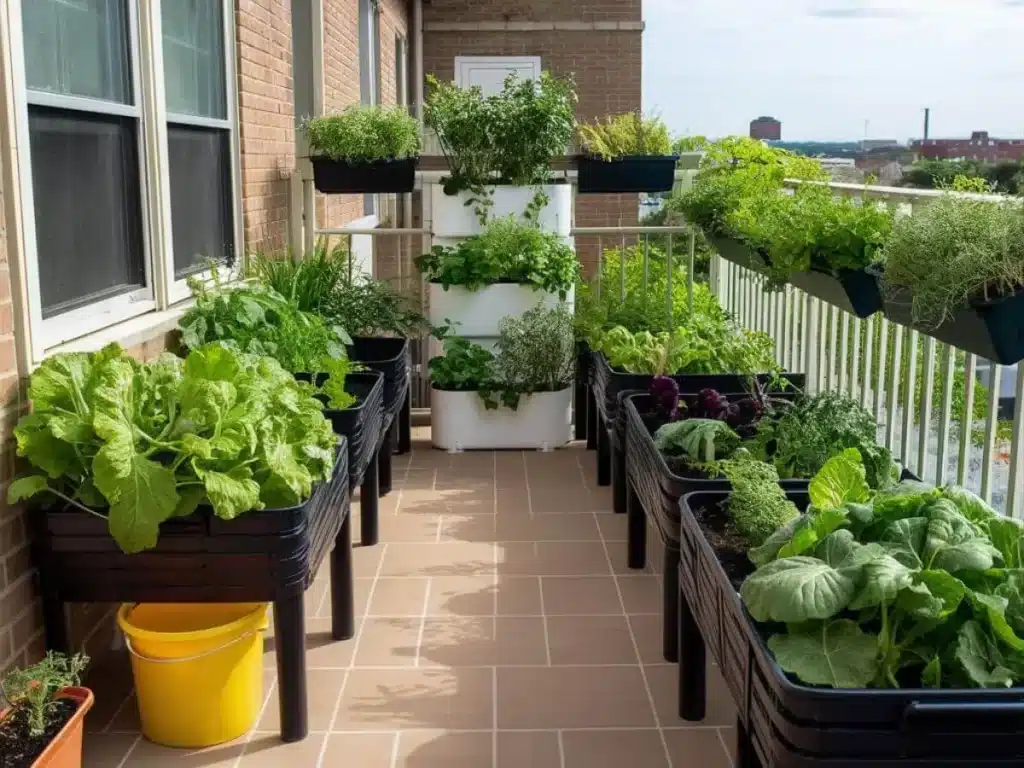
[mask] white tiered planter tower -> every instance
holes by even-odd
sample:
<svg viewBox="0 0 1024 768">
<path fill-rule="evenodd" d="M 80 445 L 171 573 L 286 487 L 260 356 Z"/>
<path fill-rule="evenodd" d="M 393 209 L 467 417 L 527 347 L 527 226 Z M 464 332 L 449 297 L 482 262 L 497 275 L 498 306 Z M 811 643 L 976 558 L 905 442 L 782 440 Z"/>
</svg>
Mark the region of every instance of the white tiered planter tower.
<svg viewBox="0 0 1024 768">
<path fill-rule="evenodd" d="M 570 440 L 572 387 L 563 391 L 523 396 L 516 411 L 505 408 L 487 411 L 476 393 L 461 393 L 433 390 L 431 400 L 433 445 L 444 450 L 498 449 L 554 449 Z M 473 291 L 454 286 L 446 290 L 440 284 L 430 283 L 428 288 L 429 322 L 436 327 L 453 321 L 457 334 L 489 349 L 493 348 L 498 338 L 500 321 L 507 316 L 519 317 L 539 303 L 552 310 L 562 302 L 558 295 L 515 284 L 496 284 Z M 462 240 L 483 233 L 483 228 L 465 192 L 448 197 L 440 184 L 430 184 L 434 245 L 450 247 Z M 572 190 L 569 184 L 541 186 L 550 201 L 539 211 L 538 222 L 541 229 L 561 237 L 571 246 Z M 539 188 L 533 187 L 495 186 L 489 217 L 522 216 Z M 430 356 L 442 354 L 441 345 L 432 339 Z M 574 305 L 574 296 L 571 290 L 565 301 L 571 311 Z"/>
</svg>

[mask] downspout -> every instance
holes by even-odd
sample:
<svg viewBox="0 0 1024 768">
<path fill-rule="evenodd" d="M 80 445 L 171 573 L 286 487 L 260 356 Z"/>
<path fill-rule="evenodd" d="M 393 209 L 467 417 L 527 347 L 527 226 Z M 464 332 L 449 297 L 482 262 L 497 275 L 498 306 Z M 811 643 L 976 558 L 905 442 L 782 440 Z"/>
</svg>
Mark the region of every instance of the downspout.
<svg viewBox="0 0 1024 768">
<path fill-rule="evenodd" d="M 424 66 L 423 43 L 423 0 L 413 0 L 413 26 L 414 58 L 413 67 L 415 115 L 420 122 L 422 131 L 424 110 Z"/>
</svg>

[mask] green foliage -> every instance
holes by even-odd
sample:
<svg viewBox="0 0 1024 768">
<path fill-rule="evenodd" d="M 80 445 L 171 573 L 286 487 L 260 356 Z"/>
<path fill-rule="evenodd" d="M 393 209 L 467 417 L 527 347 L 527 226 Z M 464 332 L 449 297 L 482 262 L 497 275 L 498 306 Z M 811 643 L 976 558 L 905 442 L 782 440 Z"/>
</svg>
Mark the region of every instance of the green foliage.
<svg viewBox="0 0 1024 768">
<path fill-rule="evenodd" d="M 1020 570 L 1024 544 L 1024 526 L 999 515 L 973 494 L 963 489 L 905 482 L 871 496 L 854 450 L 828 462 L 811 485 L 811 505 L 805 514 L 774 532 L 762 547 L 750 553 L 758 569 L 742 584 L 741 595 L 749 613 L 759 622 L 785 622 L 786 629 L 769 637 L 769 646 L 780 666 L 806 684 L 848 688 L 953 687 L 1010 687 L 1024 676 L 1024 573 Z"/>
<path fill-rule="evenodd" d="M 35 471 L 13 482 L 7 491 L 9 504 L 47 492 L 76 507 L 107 518 L 111 535 L 126 553 L 155 547 L 160 523 L 172 517 L 187 516 L 207 502 L 219 517 L 230 520 L 250 510 L 295 506 L 308 498 L 315 483 L 327 481 L 333 472 L 336 439 L 310 384 L 299 382 L 273 359 L 246 354 L 227 344 L 213 343 L 191 349 L 185 361 L 168 354 L 147 365 L 135 361 L 114 343 L 96 353 L 61 354 L 47 359 L 31 376 L 28 394 L 34 408 L 15 428 L 19 456 L 26 458 Z"/>
<path fill-rule="evenodd" d="M 34 665 L 23 669 L 14 668 L 5 675 L 0 683 L 0 693 L 12 707 L 27 709 L 30 734 L 35 737 L 43 735 L 52 715 L 56 701 L 55 695 L 64 688 L 80 686 L 82 674 L 88 665 L 89 657 L 83 654 L 67 655 L 48 651 L 43 659 Z"/>
<path fill-rule="evenodd" d="M 679 137 L 672 141 L 672 154 L 681 154 L 689 152 L 705 151 L 711 142 L 705 137 L 700 135 L 689 137 Z"/>
<path fill-rule="evenodd" d="M 430 91 L 425 107 L 425 123 L 436 132 L 450 170 L 450 181 L 445 185 L 448 195 L 467 189 L 476 192 L 496 183 L 527 186 L 545 183 L 549 177 L 549 165 L 552 158 L 565 152 L 573 134 L 576 97 L 573 84 L 544 72 L 538 80 L 520 80 L 514 75 L 509 76 L 501 93 L 485 97 L 479 87 L 463 89 L 452 83 L 442 83 L 432 76 L 426 78 Z"/>
<path fill-rule="evenodd" d="M 1012 295 L 1024 285 L 1024 209 L 1016 205 L 979 201 L 946 194 L 911 216 L 902 217 L 897 221 L 885 247 L 885 280 L 892 285 L 907 289 L 911 294 L 914 321 L 927 328 L 935 327 L 951 317 L 956 310 L 967 307 L 972 300 L 989 299 Z"/>
<path fill-rule="evenodd" d="M 552 293 L 558 293 L 563 300 L 578 279 L 580 268 L 573 249 L 562 239 L 529 223 L 521 223 L 511 216 L 492 220 L 481 235 L 465 239 L 451 247 L 436 246 L 428 253 L 417 258 L 416 264 L 428 280 L 442 284 L 446 289 L 454 285 L 471 290 L 500 282 L 524 284 Z"/>
<path fill-rule="evenodd" d="M 852 448 L 857 449 L 867 468 L 867 481 L 872 488 L 882 489 L 895 481 L 896 468 L 891 455 L 887 449 L 877 444 L 877 420 L 855 400 L 838 393 L 826 391 L 810 397 L 801 398 L 793 406 L 783 409 L 777 418 L 763 419 L 759 424 L 756 438 L 757 452 L 773 463 L 782 478 L 809 478 L 818 473 L 828 460 L 841 451 Z"/>
<path fill-rule="evenodd" d="M 443 340 L 444 355 L 434 357 L 427 363 L 432 384 L 435 388 L 445 391 L 476 391 L 482 386 L 493 380 L 494 354 L 465 338 L 447 334 L 447 328 L 437 335 Z"/>
<path fill-rule="evenodd" d="M 417 155 L 420 148 L 419 123 L 404 106 L 383 107 L 354 105 L 346 108 L 342 113 L 309 119 L 304 125 L 312 152 L 332 159 L 362 162 L 389 159 L 400 159 Z"/>
<path fill-rule="evenodd" d="M 672 154 L 672 141 L 666 124 L 660 118 L 645 118 L 636 111 L 608 117 L 603 121 L 596 120 L 593 124 L 582 124 L 578 126 L 579 139 L 584 152 L 598 156 L 607 161 L 630 155 L 660 156 Z"/>
<path fill-rule="evenodd" d="M 774 466 L 746 457 L 719 463 L 720 467 L 732 485 L 728 506 L 728 513 L 736 531 L 754 547 L 760 546 L 774 531 L 799 515 L 798 509 L 786 498 L 785 493 L 779 485 L 779 476 Z"/>
<path fill-rule="evenodd" d="M 970 179 L 983 179 L 985 183 L 983 190 L 979 186 L 969 191 L 993 192 L 1007 194 L 1024 194 L 1024 161 L 1004 161 L 993 164 L 977 160 L 963 160 L 925 159 L 915 163 L 904 171 L 901 186 L 929 189 L 950 189 L 958 176 Z"/>
<path fill-rule="evenodd" d="M 664 424 L 655 432 L 654 441 L 657 449 L 666 455 L 686 457 L 696 462 L 709 462 L 730 456 L 740 443 L 740 438 L 725 422 L 715 419 L 707 419 L 691 418 Z"/>
</svg>

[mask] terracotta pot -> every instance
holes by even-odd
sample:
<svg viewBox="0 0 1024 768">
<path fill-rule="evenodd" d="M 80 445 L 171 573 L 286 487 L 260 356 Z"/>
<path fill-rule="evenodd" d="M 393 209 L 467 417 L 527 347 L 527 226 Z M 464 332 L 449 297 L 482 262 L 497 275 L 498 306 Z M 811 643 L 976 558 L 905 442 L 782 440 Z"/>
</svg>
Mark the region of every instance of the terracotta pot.
<svg viewBox="0 0 1024 768">
<path fill-rule="evenodd" d="M 94 696 L 90 689 L 79 687 L 69 687 L 58 692 L 55 697 L 74 700 L 78 705 L 76 711 L 45 749 L 32 764 L 32 768 L 82 768 L 84 717 L 94 704 Z M 10 710 L 5 708 L 0 714 L 0 724 Z"/>
</svg>

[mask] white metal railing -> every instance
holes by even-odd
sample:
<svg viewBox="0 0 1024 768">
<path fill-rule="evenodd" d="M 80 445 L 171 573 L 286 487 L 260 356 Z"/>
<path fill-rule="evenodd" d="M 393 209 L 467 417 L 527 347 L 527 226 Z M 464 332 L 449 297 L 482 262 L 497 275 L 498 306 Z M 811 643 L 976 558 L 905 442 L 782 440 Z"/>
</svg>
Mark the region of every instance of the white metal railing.
<svg viewBox="0 0 1024 768">
<path fill-rule="evenodd" d="M 809 391 L 835 390 L 855 398 L 880 420 L 880 440 L 920 478 L 939 484 L 951 482 L 973 489 L 998 509 L 1018 518 L 1024 514 L 1024 365 L 1008 368 L 990 363 L 906 327 L 891 323 L 879 313 L 863 321 L 788 284 L 778 292 L 766 291 L 763 276 L 716 257 L 712 259 L 711 285 L 722 303 L 745 327 L 773 334 L 779 362 L 788 369 L 807 373 Z M 943 192 L 845 184 L 829 184 L 837 194 L 885 201 L 910 212 L 940 196 Z M 1003 381 L 1015 379 L 1013 419 L 998 418 Z M 979 372 L 987 368 L 987 395 L 982 399 Z M 966 195 L 974 199 L 1006 200 L 992 195 Z"/>
</svg>

